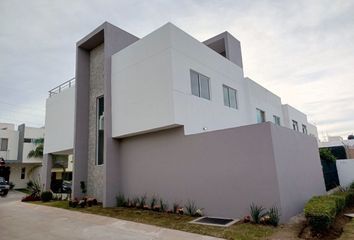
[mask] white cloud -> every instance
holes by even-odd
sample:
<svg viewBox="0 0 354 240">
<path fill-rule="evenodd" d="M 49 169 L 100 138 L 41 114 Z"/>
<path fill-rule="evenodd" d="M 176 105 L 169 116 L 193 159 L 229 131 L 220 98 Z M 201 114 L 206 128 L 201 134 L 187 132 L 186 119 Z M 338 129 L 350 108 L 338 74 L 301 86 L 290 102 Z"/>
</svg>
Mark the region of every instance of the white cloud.
<svg viewBox="0 0 354 240">
<path fill-rule="evenodd" d="M 57 1 L 35 0 L 31 1 L 3 0 L 0 4 L 0 27 L 2 31 L 0 37 L 0 80 L 1 88 L 0 101 L 12 104 L 11 108 L 0 103 L 0 122 L 7 118 L 25 122 L 43 124 L 44 105 L 48 90 L 74 76 L 75 50 L 75 42 L 106 20 L 140 37 L 144 36 L 170 20 L 200 41 L 227 30 L 241 41 L 245 74 L 276 93 L 286 102 L 308 113 L 311 120 L 318 123 L 319 133 L 338 134 L 344 136 L 353 132 L 354 110 L 352 89 L 354 89 L 354 51 L 354 2 L 342 0 L 286 1 L 217 1 L 213 0 L 205 1 L 190 0 L 170 1 L 165 0 L 137 1 L 94 0 L 88 1 L 80 0 L 76 1 L 66 0 Z M 26 114 L 29 110 L 40 114 Z"/>
</svg>

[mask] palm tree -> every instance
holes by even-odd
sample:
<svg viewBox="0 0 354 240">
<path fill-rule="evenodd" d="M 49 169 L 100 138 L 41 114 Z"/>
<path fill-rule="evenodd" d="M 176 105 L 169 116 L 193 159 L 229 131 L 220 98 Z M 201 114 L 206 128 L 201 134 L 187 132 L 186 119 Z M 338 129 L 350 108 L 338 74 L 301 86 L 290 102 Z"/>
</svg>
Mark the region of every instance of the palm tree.
<svg viewBox="0 0 354 240">
<path fill-rule="evenodd" d="M 35 139 L 34 143 L 36 147 L 36 148 L 30 151 L 27 156 L 29 158 L 39 158 L 43 157 L 44 138 L 38 138 L 40 139 Z"/>
</svg>

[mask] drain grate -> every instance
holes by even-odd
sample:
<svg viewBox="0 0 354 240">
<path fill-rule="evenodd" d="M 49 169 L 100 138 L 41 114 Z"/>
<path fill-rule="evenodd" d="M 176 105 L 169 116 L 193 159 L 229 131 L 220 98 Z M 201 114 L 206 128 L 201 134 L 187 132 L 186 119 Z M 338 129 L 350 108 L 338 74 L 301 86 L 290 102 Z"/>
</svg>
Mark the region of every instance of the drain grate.
<svg viewBox="0 0 354 240">
<path fill-rule="evenodd" d="M 239 221 L 240 220 L 234 219 L 225 218 L 213 217 L 203 217 L 196 219 L 190 222 L 190 223 L 206 225 L 218 226 L 222 227 L 226 227 L 230 226 Z"/>
</svg>

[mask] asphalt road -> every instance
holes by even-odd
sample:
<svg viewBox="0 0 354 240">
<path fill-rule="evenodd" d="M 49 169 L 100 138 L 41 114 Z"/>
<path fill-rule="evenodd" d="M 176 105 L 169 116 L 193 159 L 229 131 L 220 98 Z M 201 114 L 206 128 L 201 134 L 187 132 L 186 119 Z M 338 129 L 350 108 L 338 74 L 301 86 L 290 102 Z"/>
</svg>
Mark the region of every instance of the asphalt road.
<svg viewBox="0 0 354 240">
<path fill-rule="evenodd" d="M 152 240 L 173 239 L 208 240 L 215 240 L 215 238 L 173 230 L 142 224 L 101 216 L 50 207 L 36 205 L 28 203 L 23 203 L 19 201 L 23 195 L 22 193 L 11 191 L 6 198 L 0 198 L 0 240 L 61 240 L 65 239 L 76 240 L 82 239 L 89 240 L 109 240 L 113 239 L 126 240 Z"/>
</svg>

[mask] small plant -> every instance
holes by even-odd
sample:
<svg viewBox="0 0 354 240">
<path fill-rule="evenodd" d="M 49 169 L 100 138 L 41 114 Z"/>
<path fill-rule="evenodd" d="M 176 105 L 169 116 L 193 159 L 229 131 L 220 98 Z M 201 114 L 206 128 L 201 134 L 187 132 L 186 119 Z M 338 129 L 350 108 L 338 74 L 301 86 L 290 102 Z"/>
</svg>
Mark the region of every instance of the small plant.
<svg viewBox="0 0 354 240">
<path fill-rule="evenodd" d="M 197 209 L 195 215 L 193 216 L 198 217 L 204 216 L 203 215 L 203 209 Z"/>
<path fill-rule="evenodd" d="M 48 191 L 43 191 L 45 192 L 42 192 L 41 196 L 41 200 L 44 202 L 48 202 L 52 200 L 53 199 L 53 195 L 52 192 Z"/>
<path fill-rule="evenodd" d="M 133 197 L 132 203 L 132 207 L 138 207 L 139 205 L 140 200 L 139 197 L 135 197 L 134 199 Z"/>
<path fill-rule="evenodd" d="M 328 148 L 321 148 L 319 151 L 320 155 L 320 159 L 328 162 L 332 162 L 336 161 L 336 158 Z"/>
<path fill-rule="evenodd" d="M 267 214 L 268 217 L 269 215 L 269 218 L 267 222 L 267 224 L 271 225 L 275 227 L 277 227 L 279 223 L 280 219 L 280 212 L 277 207 L 278 206 L 274 206 L 270 208 Z"/>
<path fill-rule="evenodd" d="M 125 197 L 121 192 L 116 198 L 116 203 L 117 207 L 125 207 L 126 205 L 126 201 Z"/>
<path fill-rule="evenodd" d="M 251 217 L 249 216 L 244 216 L 243 221 L 245 223 L 249 223 L 251 221 Z"/>
<path fill-rule="evenodd" d="M 264 216 L 264 210 L 265 210 L 262 206 L 258 206 L 253 203 L 250 206 L 250 212 L 252 219 L 254 223 L 258 224 L 260 223 L 260 219 Z"/>
<path fill-rule="evenodd" d="M 173 213 L 175 213 L 176 215 L 178 208 L 179 210 L 179 204 L 175 202 L 174 204 L 173 202 Z"/>
<path fill-rule="evenodd" d="M 84 200 L 80 200 L 78 203 L 78 205 L 82 208 L 84 208 L 86 205 L 86 201 Z"/>
<path fill-rule="evenodd" d="M 82 194 L 86 194 L 87 191 L 85 181 L 80 181 L 80 187 Z"/>
<path fill-rule="evenodd" d="M 155 195 L 151 198 L 150 204 L 150 208 L 153 209 L 154 209 L 154 207 L 157 203 L 157 199 Z"/>
<path fill-rule="evenodd" d="M 168 206 L 167 202 L 164 202 L 161 198 L 160 201 L 160 211 L 162 212 L 166 212 L 168 208 Z"/>
<path fill-rule="evenodd" d="M 31 181 L 27 182 L 27 189 L 30 193 L 30 195 L 36 197 L 40 197 L 41 190 L 41 186 L 39 182 L 40 181 L 34 180 L 29 180 Z"/>
<path fill-rule="evenodd" d="M 139 200 L 138 207 L 142 209 L 144 209 L 144 207 L 146 204 L 147 197 L 146 194 L 142 196 L 141 196 Z"/>
<path fill-rule="evenodd" d="M 191 201 L 189 199 L 185 207 L 186 209 L 187 214 L 191 216 L 195 216 L 198 208 L 197 207 L 194 201 Z"/>
</svg>

